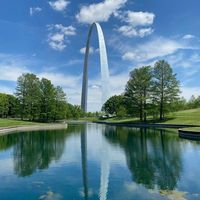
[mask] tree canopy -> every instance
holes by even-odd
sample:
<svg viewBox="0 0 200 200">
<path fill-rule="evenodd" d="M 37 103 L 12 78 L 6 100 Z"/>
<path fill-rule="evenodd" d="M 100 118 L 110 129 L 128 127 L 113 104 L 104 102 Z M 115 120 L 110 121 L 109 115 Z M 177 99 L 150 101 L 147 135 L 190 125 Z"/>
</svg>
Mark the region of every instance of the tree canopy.
<svg viewBox="0 0 200 200">
<path fill-rule="evenodd" d="M 164 120 L 165 114 L 173 110 L 178 110 L 186 108 L 185 104 L 186 104 L 185 100 L 180 98 L 179 95 L 180 93 L 179 82 L 176 77 L 171 66 L 166 62 L 167 61 L 162 60 L 155 63 L 154 67 L 150 66 L 145 66 L 138 68 L 136 68 L 130 72 L 130 77 L 126 85 L 124 95 L 113 96 L 105 102 L 102 109 L 109 114 L 116 115 L 116 114 L 120 107 L 124 107 L 126 110 L 126 112 L 120 112 L 120 115 L 127 115 L 137 117 L 142 121 L 146 122 L 148 116 L 152 116 L 154 120 L 158 115 L 160 120 Z M 198 103 L 196 99 L 192 104 L 193 106 Z"/>
</svg>

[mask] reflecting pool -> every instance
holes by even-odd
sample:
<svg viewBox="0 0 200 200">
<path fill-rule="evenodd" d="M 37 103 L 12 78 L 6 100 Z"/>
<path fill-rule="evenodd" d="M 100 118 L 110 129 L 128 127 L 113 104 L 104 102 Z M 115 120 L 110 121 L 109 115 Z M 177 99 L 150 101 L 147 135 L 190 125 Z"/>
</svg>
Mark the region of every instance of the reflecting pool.
<svg viewBox="0 0 200 200">
<path fill-rule="evenodd" d="M 183 200 L 187 199 L 195 200 L 200 199 L 200 142 L 181 139 L 178 137 L 177 130 L 169 129 L 164 130 L 158 129 L 132 128 L 110 126 L 88 123 L 86 124 L 70 124 L 66 130 L 19 133 L 1 136 L 0 139 L 0 200 L 99 200 L 159 200 L 163 199 L 176 200 Z"/>
</svg>

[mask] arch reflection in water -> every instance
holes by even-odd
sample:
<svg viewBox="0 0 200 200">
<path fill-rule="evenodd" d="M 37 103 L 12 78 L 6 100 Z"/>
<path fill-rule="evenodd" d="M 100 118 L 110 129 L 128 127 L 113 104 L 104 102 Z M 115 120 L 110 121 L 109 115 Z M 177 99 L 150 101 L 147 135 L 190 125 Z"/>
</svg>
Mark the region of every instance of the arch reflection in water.
<svg viewBox="0 0 200 200">
<path fill-rule="evenodd" d="M 83 181 L 84 195 L 84 199 L 87 200 L 88 198 L 88 181 L 87 164 L 87 126 L 85 125 L 81 131 L 81 151 L 82 167 L 82 175 Z"/>
<path fill-rule="evenodd" d="M 156 130 L 150 129 L 138 128 L 133 131 L 133 129 L 124 128 L 120 127 L 107 127 L 107 129 L 105 132 L 105 136 L 110 143 L 118 144 L 124 149 L 128 166 L 132 174 L 132 180 L 139 184 L 143 184 L 146 188 L 150 189 L 154 189 L 158 188 L 164 190 L 174 190 L 180 177 L 180 173 L 182 169 L 180 146 L 174 137 L 167 136 L 164 130 Z"/>
<path fill-rule="evenodd" d="M 100 180 L 99 199 L 102 200 L 106 200 L 107 198 L 108 189 L 109 181 L 109 177 L 110 167 L 108 154 L 107 147 L 104 140 L 102 140 L 101 147 L 100 146 L 102 154 L 101 159 L 101 171 Z M 84 199 L 87 200 L 89 196 L 88 187 L 89 189 L 88 183 L 88 179 L 87 160 L 87 139 L 88 125 L 85 124 L 84 127 L 81 132 L 81 149 L 82 167 L 83 186 L 84 190 Z"/>
<path fill-rule="evenodd" d="M 99 194 L 100 200 L 106 200 L 107 198 L 108 189 L 109 183 L 109 179 L 110 167 L 108 150 L 107 146 L 108 147 L 104 140 L 102 138 L 102 143 L 101 147 L 102 151 L 101 162 L 101 171 L 100 188 L 100 192 Z"/>
</svg>

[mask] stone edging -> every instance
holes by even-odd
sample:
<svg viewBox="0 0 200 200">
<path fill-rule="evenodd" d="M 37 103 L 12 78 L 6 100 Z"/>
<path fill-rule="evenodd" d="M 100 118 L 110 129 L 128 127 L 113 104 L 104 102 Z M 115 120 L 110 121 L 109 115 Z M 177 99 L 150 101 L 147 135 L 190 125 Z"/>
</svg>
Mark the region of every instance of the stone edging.
<svg viewBox="0 0 200 200">
<path fill-rule="evenodd" d="M 187 139 L 199 140 L 200 138 L 200 132 L 193 131 L 189 131 L 180 129 L 178 130 L 179 134 L 179 137 Z"/>
<path fill-rule="evenodd" d="M 20 126 L 8 127 L 4 127 L 0 128 L 0 135 L 4 135 L 16 132 L 22 132 L 31 131 L 48 130 L 54 130 L 65 129 L 67 128 L 67 124 L 51 124 L 47 125 L 30 125 Z"/>
<path fill-rule="evenodd" d="M 92 123 L 104 124 L 113 126 L 117 126 L 132 127 L 146 128 L 150 127 L 148 128 L 177 128 L 175 129 L 182 128 L 195 127 L 199 127 L 196 125 L 187 125 L 171 124 L 152 124 L 136 123 L 120 123 L 104 122 L 100 122 L 96 121 L 98 122 L 94 122 Z"/>
</svg>

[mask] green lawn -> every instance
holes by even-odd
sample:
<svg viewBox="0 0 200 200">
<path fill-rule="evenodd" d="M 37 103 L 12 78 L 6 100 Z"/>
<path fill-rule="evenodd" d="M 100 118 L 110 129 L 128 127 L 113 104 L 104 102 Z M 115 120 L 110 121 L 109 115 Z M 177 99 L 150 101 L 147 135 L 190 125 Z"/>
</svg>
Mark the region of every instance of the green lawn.
<svg viewBox="0 0 200 200">
<path fill-rule="evenodd" d="M 192 125 L 200 125 L 200 108 L 196 109 L 192 109 L 183 111 L 176 112 L 168 116 L 169 120 L 163 123 L 170 124 L 179 124 L 183 125 L 181 124 Z"/>
<path fill-rule="evenodd" d="M 167 120 L 166 120 L 163 122 L 157 122 L 155 123 L 164 124 L 170 124 L 187 125 L 199 125 L 200 127 L 200 108 L 196 109 L 193 109 L 182 111 L 177 112 L 173 113 L 167 115 Z M 135 123 L 139 122 L 139 119 L 137 118 L 121 118 L 123 119 L 117 118 L 109 118 L 111 119 L 103 120 L 97 120 L 104 122 L 102 121 L 113 123 Z M 149 119 L 148 123 L 153 123 L 150 118 L 150 121 Z"/>
<path fill-rule="evenodd" d="M 0 128 L 3 127 L 11 127 L 18 126 L 33 125 L 38 125 L 39 123 L 24 121 L 12 119 L 0 119 Z"/>
</svg>

